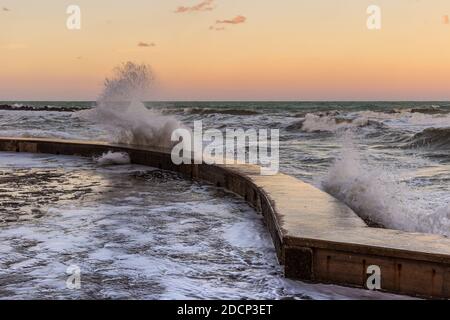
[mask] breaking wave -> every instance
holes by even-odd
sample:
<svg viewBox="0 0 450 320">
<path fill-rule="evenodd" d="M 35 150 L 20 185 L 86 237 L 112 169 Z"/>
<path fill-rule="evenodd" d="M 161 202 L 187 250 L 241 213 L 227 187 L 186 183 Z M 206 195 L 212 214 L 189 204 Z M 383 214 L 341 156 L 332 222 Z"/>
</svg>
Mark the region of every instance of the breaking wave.
<svg viewBox="0 0 450 320">
<path fill-rule="evenodd" d="M 160 112 L 147 109 L 142 102 L 148 94 L 152 83 L 153 77 L 152 73 L 149 67 L 145 65 L 139 65 L 131 62 L 127 62 L 116 68 L 113 77 L 105 80 L 104 89 L 97 101 L 97 104 L 95 108 L 78 112 L 74 116 L 96 123 L 110 132 L 111 136 L 111 141 L 118 143 L 162 147 L 169 147 L 172 143 L 170 139 L 172 132 L 181 125 L 174 117 L 162 115 Z"/>
<path fill-rule="evenodd" d="M 412 232 L 432 233 L 450 236 L 450 205 L 441 206 L 437 208 L 431 205 L 419 190 L 411 186 L 401 179 L 400 171 L 394 168 L 388 168 L 369 164 L 363 162 L 359 153 L 353 145 L 351 139 L 347 137 L 341 153 L 321 182 L 322 189 L 344 202 L 370 225 Z"/>
<path fill-rule="evenodd" d="M 410 109 L 409 112 L 414 113 L 432 114 L 436 114 L 447 113 L 450 111 L 442 109 L 439 105 L 433 105 L 429 107 L 415 108 Z"/>
<path fill-rule="evenodd" d="M 438 140 L 445 139 L 443 130 L 441 128 L 450 128 L 450 116 L 447 110 L 442 110 L 437 107 L 431 107 L 429 108 L 405 109 L 396 111 L 390 110 L 382 112 L 378 111 L 368 110 L 353 112 L 345 112 L 333 110 L 324 112 L 316 112 L 299 115 L 299 119 L 293 122 L 288 123 L 285 127 L 287 131 L 298 131 L 310 133 L 326 132 L 335 133 L 351 129 L 365 128 L 378 129 L 381 135 L 387 134 L 385 129 L 402 133 L 407 132 L 408 134 L 403 136 L 401 142 L 406 142 L 411 139 L 411 135 L 419 132 L 428 128 L 439 128 Z M 425 137 L 426 143 L 430 138 L 430 131 L 426 131 L 423 135 L 418 134 L 414 139 L 417 140 L 413 145 L 421 145 Z M 436 134 L 436 131 L 431 134 Z"/>
<path fill-rule="evenodd" d="M 356 128 L 366 127 L 370 126 L 381 127 L 384 126 L 379 122 L 372 120 L 367 117 L 346 118 L 342 118 L 336 117 L 337 113 L 317 114 L 307 113 L 304 118 L 289 125 L 286 129 L 289 131 L 296 131 L 298 130 L 311 133 L 318 132 L 336 132 L 342 130 Z"/>
<path fill-rule="evenodd" d="M 407 146 L 412 147 L 422 147 L 438 149 L 450 149 L 450 127 L 446 127 L 444 128 L 427 128 L 420 132 L 414 135 L 407 144 Z"/>
</svg>

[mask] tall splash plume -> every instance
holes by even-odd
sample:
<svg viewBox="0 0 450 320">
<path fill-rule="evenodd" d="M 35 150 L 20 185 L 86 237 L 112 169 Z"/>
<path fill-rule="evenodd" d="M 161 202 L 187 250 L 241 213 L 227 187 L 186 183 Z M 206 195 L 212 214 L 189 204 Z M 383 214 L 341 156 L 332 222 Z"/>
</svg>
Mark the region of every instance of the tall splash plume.
<svg viewBox="0 0 450 320">
<path fill-rule="evenodd" d="M 419 190 L 409 185 L 401 179 L 401 172 L 395 168 L 380 167 L 363 162 L 360 154 L 354 145 L 352 135 L 348 133 L 344 138 L 344 147 L 340 155 L 329 170 L 328 174 L 324 177 L 321 183 L 323 189 L 337 198 L 344 202 L 366 221 L 388 228 L 414 232 L 432 233 L 450 236 L 450 208 L 449 204 L 437 208 L 429 204 L 426 198 L 424 198 Z"/>
<path fill-rule="evenodd" d="M 106 129 L 111 135 L 111 142 L 136 145 L 140 145 L 162 147 L 169 147 L 172 143 L 170 139 L 172 132 L 181 125 L 177 120 L 172 117 L 162 115 L 152 110 L 147 109 L 142 102 L 148 96 L 153 80 L 153 75 L 149 66 L 128 62 L 119 66 L 114 69 L 114 74 L 111 78 L 107 78 L 104 83 L 104 88 L 97 101 L 97 106 L 90 110 L 80 111 L 76 115 L 86 120 L 94 122 Z"/>
</svg>

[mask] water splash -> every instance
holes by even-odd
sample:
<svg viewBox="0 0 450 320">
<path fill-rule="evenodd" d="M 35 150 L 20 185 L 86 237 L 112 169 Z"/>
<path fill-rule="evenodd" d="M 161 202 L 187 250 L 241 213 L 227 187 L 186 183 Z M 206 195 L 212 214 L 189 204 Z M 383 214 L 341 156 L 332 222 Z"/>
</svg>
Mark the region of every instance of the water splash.
<svg viewBox="0 0 450 320">
<path fill-rule="evenodd" d="M 399 169 L 370 164 L 369 160 L 364 162 L 353 142 L 351 133 L 344 136 L 344 145 L 339 156 L 335 161 L 321 183 L 323 189 L 337 198 L 344 202 L 369 223 L 379 226 L 411 232 L 434 233 L 450 237 L 450 208 L 448 204 L 439 208 L 431 206 L 429 201 L 420 190 L 405 182 Z"/>
<path fill-rule="evenodd" d="M 98 157 L 94 158 L 95 162 L 102 166 L 107 165 L 118 165 L 129 164 L 130 162 L 130 157 L 127 153 L 123 152 L 115 152 L 107 151 L 109 152 L 105 153 Z"/>
<path fill-rule="evenodd" d="M 370 123 L 368 118 L 364 117 L 357 118 L 353 119 L 340 119 L 333 115 L 323 115 L 307 114 L 304 119 L 302 130 L 309 132 L 327 131 L 332 132 L 336 132 L 342 129 L 351 129 L 351 128 L 368 126 Z"/>
<path fill-rule="evenodd" d="M 127 62 L 115 68 L 113 77 L 105 79 L 104 88 L 97 101 L 96 107 L 90 110 L 84 110 L 76 113 L 75 116 L 95 123 L 107 130 L 111 136 L 110 142 L 137 145 L 167 147 L 171 145 L 170 137 L 172 132 L 181 125 L 176 119 L 170 116 L 165 116 L 156 111 L 147 109 L 142 102 L 147 98 L 154 78 L 150 67 L 146 65 Z"/>
</svg>

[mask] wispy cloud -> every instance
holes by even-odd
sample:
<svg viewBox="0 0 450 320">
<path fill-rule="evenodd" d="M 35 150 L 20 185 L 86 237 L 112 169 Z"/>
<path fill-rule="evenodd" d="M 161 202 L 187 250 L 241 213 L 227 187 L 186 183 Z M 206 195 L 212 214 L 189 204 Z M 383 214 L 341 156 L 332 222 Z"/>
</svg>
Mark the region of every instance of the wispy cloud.
<svg viewBox="0 0 450 320">
<path fill-rule="evenodd" d="M 6 7 L 2 7 L 2 11 L 9 12 L 10 10 L 10 9 Z"/>
<path fill-rule="evenodd" d="M 208 29 L 215 31 L 221 31 L 226 30 L 226 29 L 224 25 L 233 25 L 245 23 L 247 19 L 245 16 L 239 15 L 231 19 L 219 20 L 216 21 L 214 25 L 210 26 L 210 28 Z"/>
<path fill-rule="evenodd" d="M 245 16 L 240 15 L 233 18 L 234 19 L 218 20 L 216 22 L 216 24 L 238 24 L 245 23 L 247 19 Z"/>
<path fill-rule="evenodd" d="M 212 11 L 214 8 L 214 0 L 205 0 L 193 6 L 179 6 L 175 11 L 175 13 L 185 13 L 189 12 L 208 11 Z"/>
<path fill-rule="evenodd" d="M 154 47 L 157 45 L 154 43 L 140 42 L 136 45 L 139 47 Z"/>
<path fill-rule="evenodd" d="M 450 20 L 448 15 L 444 15 L 443 18 L 443 23 L 446 24 L 450 24 Z"/>
</svg>

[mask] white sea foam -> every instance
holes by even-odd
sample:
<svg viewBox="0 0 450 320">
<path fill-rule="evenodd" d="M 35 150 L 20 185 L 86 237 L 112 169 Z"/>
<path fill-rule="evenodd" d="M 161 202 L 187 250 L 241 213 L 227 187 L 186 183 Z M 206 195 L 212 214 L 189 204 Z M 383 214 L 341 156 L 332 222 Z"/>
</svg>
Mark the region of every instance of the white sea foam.
<svg viewBox="0 0 450 320">
<path fill-rule="evenodd" d="M 238 247 L 247 248 L 272 248 L 273 244 L 271 242 L 269 234 L 266 232 L 265 227 L 261 222 L 261 217 L 255 217 L 255 219 L 247 221 L 235 223 L 225 228 L 224 233 L 224 238 L 231 244 Z M 256 229 L 259 232 L 255 232 Z"/>
<path fill-rule="evenodd" d="M 113 77 L 105 80 L 105 85 L 103 91 L 97 101 L 97 106 L 89 110 L 85 110 L 75 113 L 74 116 L 94 122 L 109 131 L 111 135 L 111 141 L 121 143 L 139 145 L 167 147 L 171 145 L 170 137 L 173 130 L 180 127 L 180 123 L 174 118 L 169 116 L 165 116 L 155 111 L 147 109 L 142 102 L 148 95 L 153 79 L 152 72 L 148 66 L 135 64 L 130 61 L 116 68 Z"/>
<path fill-rule="evenodd" d="M 105 153 L 101 156 L 94 158 L 95 161 L 100 165 L 120 165 L 129 164 L 130 162 L 130 158 L 128 154 L 124 152 L 115 152 L 107 151 L 109 152 Z"/>
<path fill-rule="evenodd" d="M 412 112 L 409 110 L 403 110 L 396 113 L 389 113 L 370 111 L 362 111 L 352 114 L 355 116 L 382 122 L 387 125 L 398 128 L 407 128 L 413 130 L 421 130 L 427 127 L 445 127 L 450 125 L 450 114 L 429 114 L 417 112 Z"/>
<path fill-rule="evenodd" d="M 148 174 L 151 169 L 133 165 L 114 167 L 96 167 L 90 159 L 73 157 L 8 153 L 0 156 L 0 165 L 31 168 L 45 167 L 47 172 L 57 176 L 42 181 L 52 190 L 63 190 L 61 200 L 52 200 L 45 215 L 35 220 L 0 225 L 0 266 L 6 265 L 0 298 L 69 299 L 183 299 L 328 299 L 401 298 L 383 293 L 329 285 L 311 284 L 285 279 L 277 261 L 273 244 L 261 218 L 240 199 L 226 196 L 210 186 L 202 186 L 190 181 L 162 179 L 158 183 L 133 173 L 144 171 Z M 65 286 L 67 277 L 66 268 L 73 263 L 82 269 L 82 290 L 67 290 Z M 66 183 L 60 181 L 69 181 L 75 186 L 73 195 L 84 189 L 82 201 L 68 192 Z M 34 203 L 41 199 L 39 194 L 31 194 L 23 200 Z M 79 168 L 68 175 L 67 167 Z"/>
<path fill-rule="evenodd" d="M 419 131 L 429 127 L 433 127 L 437 128 L 450 126 L 450 114 L 429 114 L 417 112 L 412 112 L 409 110 L 404 110 L 394 113 L 389 113 L 366 110 L 367 111 L 349 112 L 345 116 L 331 112 L 326 114 L 322 113 L 309 113 L 305 115 L 301 122 L 301 129 L 306 132 L 336 132 L 354 128 L 365 127 L 372 124 L 381 124 L 396 128 L 405 128 L 414 131 Z"/>
<path fill-rule="evenodd" d="M 334 115 L 324 115 L 322 116 L 310 113 L 306 115 L 301 129 L 307 132 L 326 131 L 334 132 L 343 129 L 368 126 L 370 120 L 366 117 L 359 117 L 355 119 L 351 120 L 345 120 L 337 121 Z"/>
<path fill-rule="evenodd" d="M 343 201 L 353 209 L 363 218 L 372 222 L 388 228 L 414 232 L 435 233 L 450 237 L 450 206 L 446 205 L 440 208 L 433 207 L 420 190 L 412 186 L 404 181 L 404 174 L 399 169 L 386 167 L 365 163 L 347 135 L 341 154 L 328 171 L 322 182 L 322 187 L 328 192 Z"/>
</svg>

